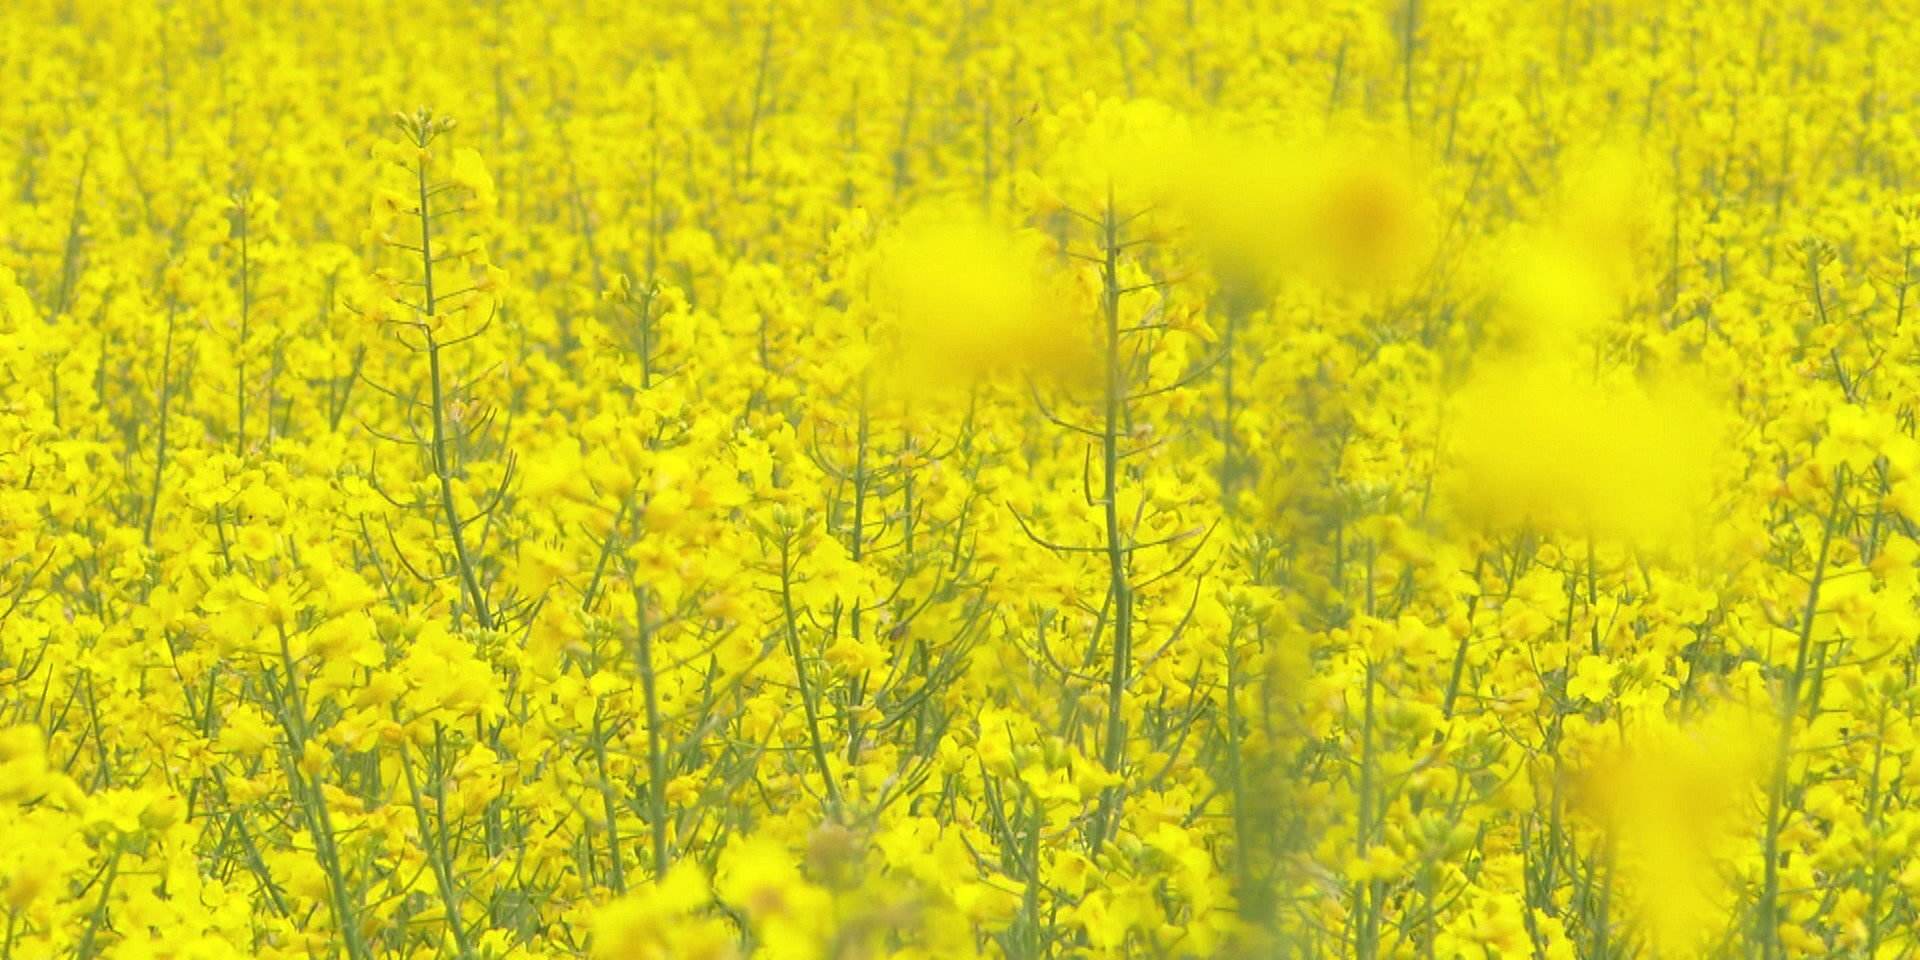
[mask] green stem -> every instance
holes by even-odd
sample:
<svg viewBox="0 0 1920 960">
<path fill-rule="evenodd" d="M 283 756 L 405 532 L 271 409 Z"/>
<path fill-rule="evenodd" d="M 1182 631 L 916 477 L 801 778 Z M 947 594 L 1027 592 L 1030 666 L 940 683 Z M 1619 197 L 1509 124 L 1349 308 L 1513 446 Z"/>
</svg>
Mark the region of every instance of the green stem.
<svg viewBox="0 0 1920 960">
<path fill-rule="evenodd" d="M 1109 773 L 1119 774 L 1124 763 L 1127 728 L 1123 699 L 1129 682 L 1133 640 L 1132 591 L 1127 568 L 1129 554 L 1118 506 L 1121 459 L 1119 443 L 1126 417 L 1127 379 L 1121 352 L 1119 257 L 1119 224 L 1114 208 L 1111 184 L 1103 223 L 1102 305 L 1105 324 L 1105 370 L 1104 419 L 1101 442 L 1103 516 L 1113 634 L 1102 763 Z M 1120 815 L 1122 787 L 1116 785 L 1103 791 L 1089 849 L 1097 852 Z"/>
<path fill-rule="evenodd" d="M 116 839 L 102 879 L 100 892 L 76 950 L 75 955 L 82 960 L 90 960 L 95 955 L 94 944 L 99 929 L 105 921 L 110 893 L 118 873 L 118 865 L 124 849 L 124 841 Z"/>
<path fill-rule="evenodd" d="M 160 376 L 161 382 L 157 423 L 156 459 L 150 493 L 147 518 L 143 531 L 143 544 L 151 547 L 167 455 L 168 417 L 171 395 L 171 361 L 177 311 L 177 304 L 170 299 Z"/>
<path fill-rule="evenodd" d="M 656 877 L 664 876 L 670 865 L 667 831 L 667 812 L 665 796 L 668 777 L 662 714 L 660 707 L 652 646 L 652 629 L 647 616 L 648 604 L 647 589 L 636 585 L 634 589 L 638 627 L 637 660 L 645 703 L 648 741 L 649 786 L 648 799 L 654 869 Z"/>
<path fill-rule="evenodd" d="M 398 750 L 422 842 L 437 880 L 449 930 L 454 940 L 457 954 L 463 960 L 470 960 L 474 956 L 461 915 L 452 862 L 447 847 L 445 828 L 446 814 L 443 803 L 436 803 L 436 812 L 440 821 L 440 829 L 436 830 L 427 812 L 425 799 L 416 776 L 407 744 L 403 742 Z M 397 705 L 394 709 L 394 721 L 400 722 Z M 443 735 L 436 722 L 436 740 Z"/>
<path fill-rule="evenodd" d="M 252 298 L 248 206 L 250 198 L 243 194 L 237 198 L 238 230 L 241 254 L 239 276 L 241 299 L 240 326 L 235 352 L 237 383 L 237 448 L 244 455 L 247 411 L 246 356 Z"/>
<path fill-rule="evenodd" d="M 464 538 L 464 525 L 458 513 L 452 485 L 453 473 L 447 448 L 446 400 L 439 343 L 429 326 L 426 333 L 431 395 L 431 455 L 441 500 L 463 586 L 473 606 L 475 618 L 483 630 L 492 630 L 495 625 Z M 425 160 L 417 167 L 417 176 L 423 274 L 423 310 L 430 325 L 437 309 L 434 286 L 429 191 Z"/>
<path fill-rule="evenodd" d="M 1364 860 L 1367 856 L 1375 813 L 1373 801 L 1374 783 L 1374 733 L 1376 721 L 1376 665 L 1369 659 L 1365 668 L 1363 711 L 1359 765 L 1356 828 L 1356 856 Z M 1357 885 L 1354 898 L 1357 917 L 1355 957 L 1370 958 L 1377 954 L 1377 929 L 1379 918 L 1378 881 L 1370 878 L 1365 884 Z"/>
<path fill-rule="evenodd" d="M 608 838 L 611 887 L 616 896 L 624 895 L 626 891 L 622 845 L 618 819 L 618 807 L 615 801 L 609 770 L 607 746 L 608 735 L 601 725 L 606 701 L 602 697 L 596 705 L 592 739 L 598 774 L 600 780 L 599 789 Z"/>
<path fill-rule="evenodd" d="M 809 734 L 811 750 L 822 777 L 830 813 L 837 818 L 842 808 L 839 793 L 827 755 L 819 723 L 816 698 L 801 651 L 796 612 L 794 607 L 791 588 L 793 572 L 791 559 L 792 531 L 782 531 L 781 548 L 782 575 L 781 590 L 785 645 L 792 661 Z"/>
<path fill-rule="evenodd" d="M 864 537 L 869 483 L 870 479 L 868 462 L 871 431 L 870 407 L 864 375 L 859 390 L 860 401 L 857 420 L 856 449 L 852 480 L 854 501 L 852 526 L 849 536 L 849 557 L 856 565 L 863 561 L 867 544 Z M 863 673 L 853 679 L 847 700 L 847 759 L 850 767 L 858 763 L 863 730 L 857 718 L 861 700 L 865 696 L 867 676 Z M 850 627 L 853 640 L 857 643 L 862 639 L 862 608 L 855 602 L 850 613 Z"/>
<path fill-rule="evenodd" d="M 282 627 L 279 632 L 282 667 L 287 682 L 281 694 L 281 720 L 288 738 L 288 750 L 281 756 L 289 786 L 298 788 L 293 798 L 298 803 L 314 842 L 315 854 L 327 878 L 336 925 L 345 939 L 350 960 L 362 960 L 370 955 L 359 930 L 324 791 L 317 773 L 310 779 L 299 770 L 299 758 L 303 756 L 308 738 L 304 703 L 300 692 L 290 639 Z"/>
<path fill-rule="evenodd" d="M 1779 915 L 1779 844 L 1782 812 L 1786 802 L 1793 731 L 1799 711 L 1801 689 L 1807 678 L 1813 647 L 1812 640 L 1820 593 L 1840 512 L 1844 502 L 1845 480 L 1843 472 L 1836 472 L 1833 481 L 1834 489 L 1799 626 L 1795 666 L 1782 694 L 1780 709 L 1780 730 L 1777 739 L 1772 780 L 1769 791 L 1763 858 L 1763 887 L 1756 915 L 1754 936 L 1759 940 L 1763 957 L 1770 960 L 1781 953 L 1777 927 Z"/>
</svg>

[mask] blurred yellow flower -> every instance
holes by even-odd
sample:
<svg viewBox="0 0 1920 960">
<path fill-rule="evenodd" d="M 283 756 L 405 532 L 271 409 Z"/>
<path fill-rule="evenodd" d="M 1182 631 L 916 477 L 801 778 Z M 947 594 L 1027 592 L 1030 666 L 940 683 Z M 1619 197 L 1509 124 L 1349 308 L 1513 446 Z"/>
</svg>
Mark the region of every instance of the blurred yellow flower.
<svg viewBox="0 0 1920 960">
<path fill-rule="evenodd" d="M 1663 956 L 1690 956 L 1710 945 L 1726 927 L 1732 898 L 1719 864 L 1726 862 L 1722 847 L 1742 825 L 1738 816 L 1764 760 L 1756 746 L 1769 740 L 1767 732 L 1732 712 L 1719 711 L 1683 729 L 1660 720 L 1634 730 L 1623 742 L 1583 765 L 1572 786 L 1575 804 L 1614 835 L 1626 902 L 1646 927 L 1652 944 Z"/>
<path fill-rule="evenodd" d="M 714 901 L 706 874 L 699 865 L 684 860 L 670 868 L 662 878 L 597 909 L 592 918 L 594 960 L 726 960 L 739 955 L 734 936 L 722 919 L 702 913 Z"/>
<path fill-rule="evenodd" d="M 1342 287 L 1366 287 L 1405 278 L 1418 261 L 1427 239 L 1425 217 L 1411 174 L 1390 145 L 1331 139 L 1281 139 L 1211 134 L 1186 145 L 1178 163 L 1170 164 L 1164 190 L 1225 278 L 1264 286 L 1295 277 Z"/>
<path fill-rule="evenodd" d="M 993 374 L 1072 375 L 1084 369 L 1089 357 L 1075 332 L 1070 313 L 1042 267 L 1042 252 L 1037 237 L 1012 232 L 964 211 L 930 207 L 911 216 L 881 245 L 876 273 L 876 295 L 897 319 L 903 366 L 899 380 L 905 385 L 955 385 Z"/>
<path fill-rule="evenodd" d="M 1485 362 L 1457 396 L 1451 444 L 1457 467 L 1455 501 L 1468 516 L 1503 526 L 1523 525 L 1616 537 L 1675 546 L 1698 528 L 1699 511 L 1710 494 L 1719 434 L 1714 409 L 1701 392 L 1678 387 L 1648 388 L 1636 382 L 1598 383 L 1569 363 L 1523 357 Z"/>
<path fill-rule="evenodd" d="M 814 958 L 822 956 L 834 923 L 828 893 L 802 875 L 797 858 L 787 846 L 763 834 L 731 842 L 721 854 L 714 890 L 721 900 L 744 911 L 769 957 Z"/>
</svg>

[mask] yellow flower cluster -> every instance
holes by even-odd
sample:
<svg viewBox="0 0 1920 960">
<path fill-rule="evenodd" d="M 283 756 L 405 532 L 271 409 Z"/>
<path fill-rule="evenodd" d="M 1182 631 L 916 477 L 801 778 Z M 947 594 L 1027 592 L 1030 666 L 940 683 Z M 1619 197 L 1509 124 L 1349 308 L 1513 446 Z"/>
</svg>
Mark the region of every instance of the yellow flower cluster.
<svg viewBox="0 0 1920 960">
<path fill-rule="evenodd" d="M 396 4 L 11 0 L 0 11 L 0 959 L 11 958 L 1006 958 L 1914 957 L 1920 945 L 1920 325 L 1920 142 L 1906 56 L 1920 23 L 1895 4 L 1765 0 L 892 3 L 858 0 Z"/>
</svg>

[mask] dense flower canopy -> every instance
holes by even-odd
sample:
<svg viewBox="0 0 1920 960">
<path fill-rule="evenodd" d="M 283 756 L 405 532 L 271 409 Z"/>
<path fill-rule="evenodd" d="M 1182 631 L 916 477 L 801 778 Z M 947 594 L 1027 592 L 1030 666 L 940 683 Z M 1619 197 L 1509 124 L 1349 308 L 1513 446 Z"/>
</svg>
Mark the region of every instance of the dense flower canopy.
<svg viewBox="0 0 1920 960">
<path fill-rule="evenodd" d="M 1908 957 L 1920 954 L 1920 655 L 1920 324 L 1906 321 L 1920 248 L 1920 89 L 1906 69 L 1920 26 L 1905 4 L 1760 0 L 976 2 L 507 0 L 470 4 L 8 0 L 0 26 L 0 956 L 467 958 Z"/>
</svg>

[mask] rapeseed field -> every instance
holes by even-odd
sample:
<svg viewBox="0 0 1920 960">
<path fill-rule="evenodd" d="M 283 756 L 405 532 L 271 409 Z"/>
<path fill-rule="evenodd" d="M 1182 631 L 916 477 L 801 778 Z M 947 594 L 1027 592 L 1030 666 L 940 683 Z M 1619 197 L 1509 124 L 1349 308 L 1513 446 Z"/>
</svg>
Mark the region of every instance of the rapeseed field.
<svg viewBox="0 0 1920 960">
<path fill-rule="evenodd" d="M 410 5 L 347 0 L 10 0 L 0 8 L 0 958 L 786 959 L 1920 957 L 1920 438 L 1920 71 L 1920 11 L 1887 0 L 1132 0 L 667 0 L 522 0 Z"/>
</svg>

